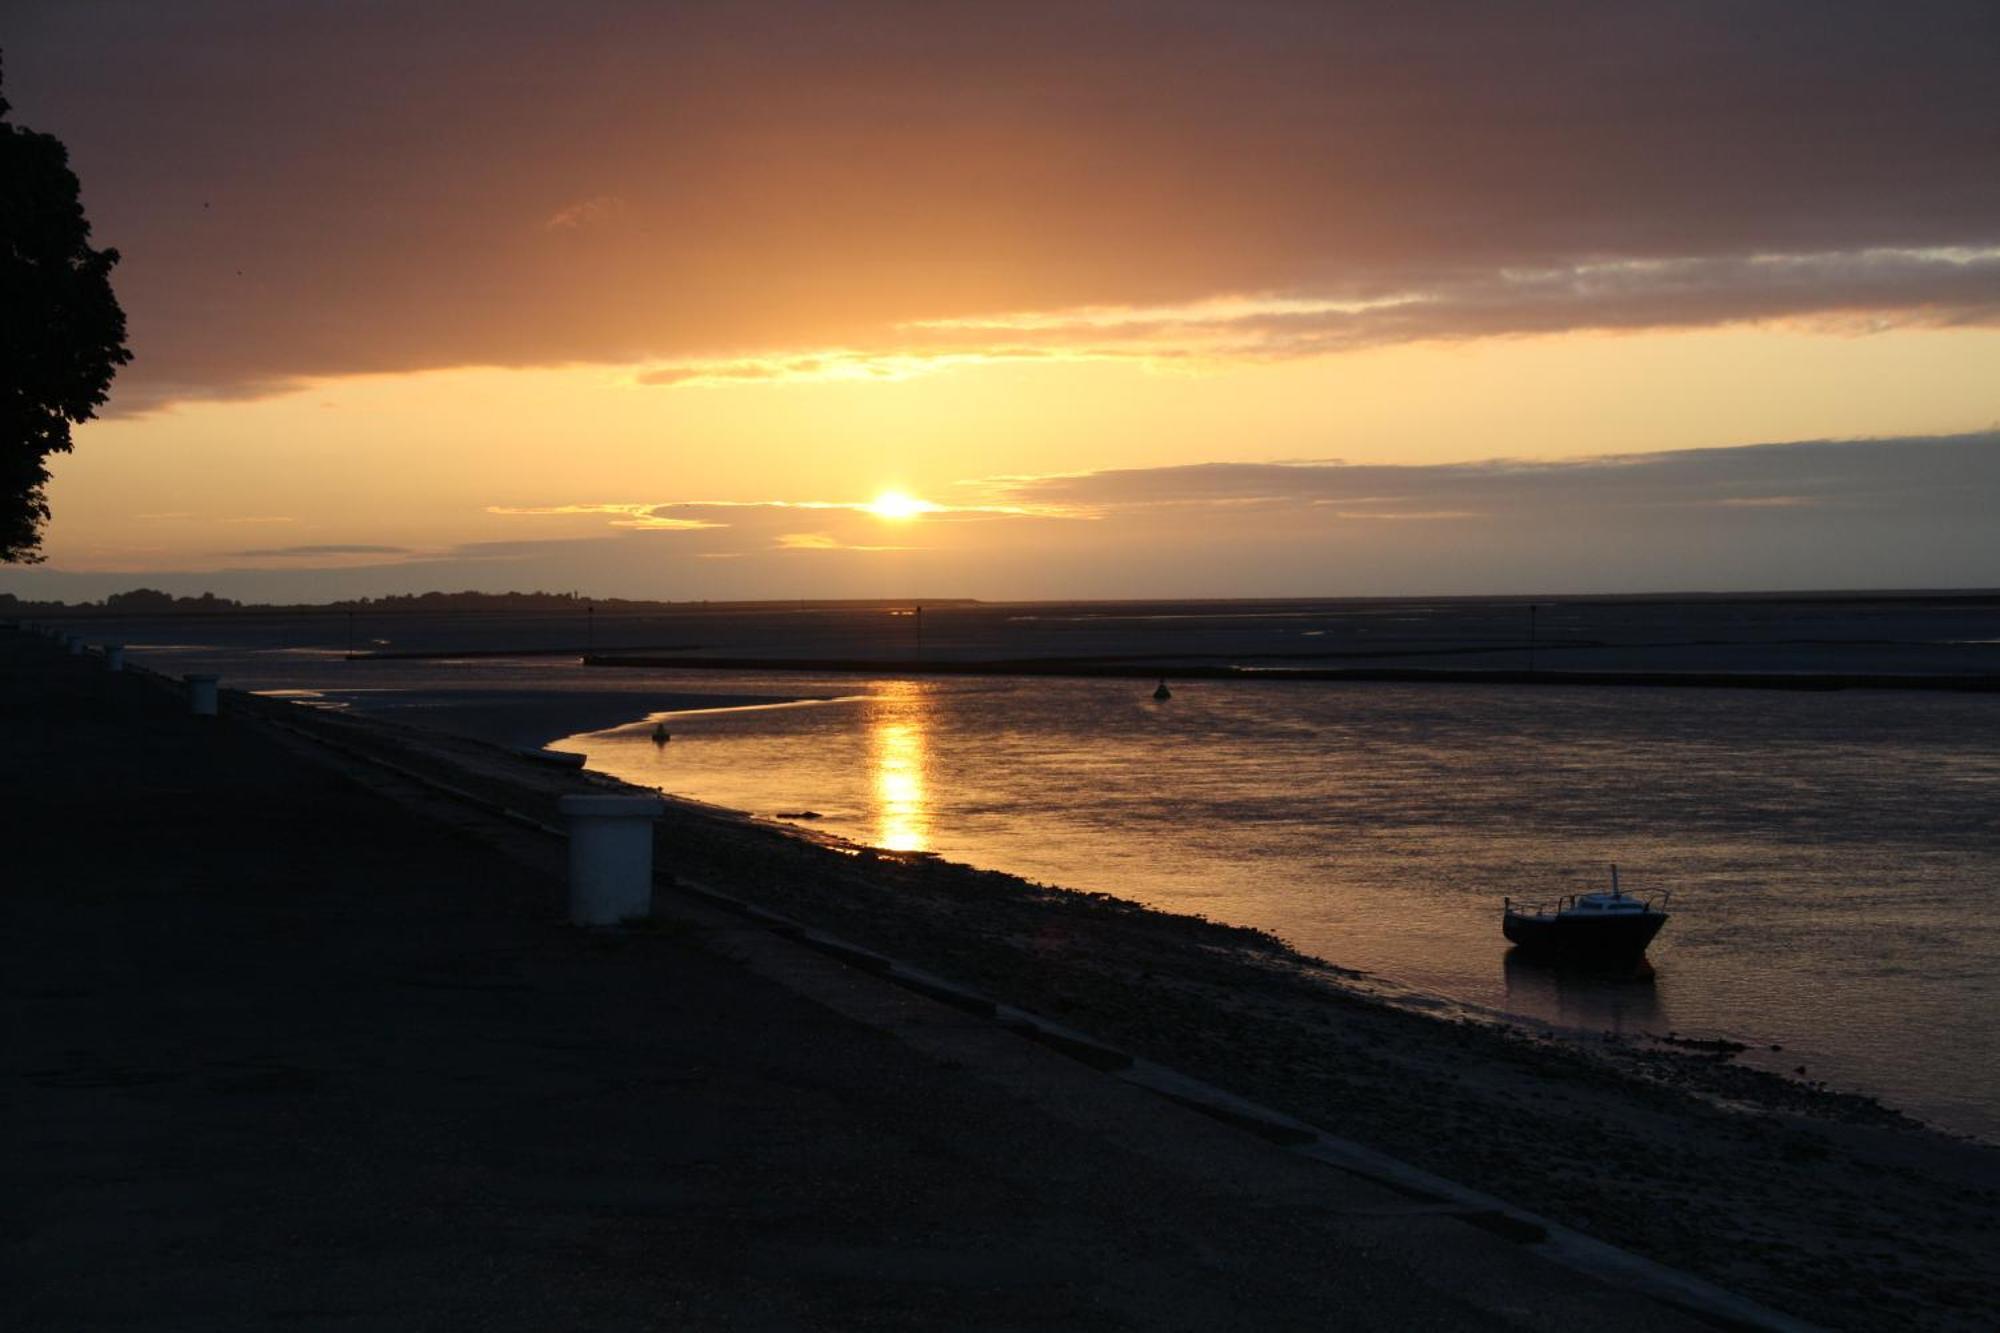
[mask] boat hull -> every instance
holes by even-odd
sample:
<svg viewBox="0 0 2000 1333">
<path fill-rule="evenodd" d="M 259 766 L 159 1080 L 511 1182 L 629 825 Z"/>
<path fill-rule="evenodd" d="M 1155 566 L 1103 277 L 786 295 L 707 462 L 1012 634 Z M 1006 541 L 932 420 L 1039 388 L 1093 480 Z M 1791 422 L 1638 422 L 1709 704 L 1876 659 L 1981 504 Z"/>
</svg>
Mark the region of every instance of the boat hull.
<svg viewBox="0 0 2000 1333">
<path fill-rule="evenodd" d="M 1598 966 L 1626 964 L 1638 960 L 1668 919 L 1666 913 L 1652 912 L 1607 917 L 1541 916 L 1512 912 L 1503 914 L 1503 934 L 1526 955 L 1547 961 Z"/>
</svg>

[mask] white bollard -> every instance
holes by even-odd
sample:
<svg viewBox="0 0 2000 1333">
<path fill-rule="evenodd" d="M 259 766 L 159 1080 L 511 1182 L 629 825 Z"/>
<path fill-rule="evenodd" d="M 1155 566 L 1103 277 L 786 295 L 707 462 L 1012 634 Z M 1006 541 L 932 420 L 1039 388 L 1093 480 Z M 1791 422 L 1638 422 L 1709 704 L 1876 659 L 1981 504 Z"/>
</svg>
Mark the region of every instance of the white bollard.
<svg viewBox="0 0 2000 1333">
<path fill-rule="evenodd" d="M 107 671 L 114 673 L 122 672 L 124 665 L 125 645 L 108 643 L 102 646 L 103 659 Z"/>
<path fill-rule="evenodd" d="M 189 674 L 183 677 L 188 687 L 191 711 L 198 716 L 216 716 L 218 711 L 218 676 L 214 674 Z"/>
<path fill-rule="evenodd" d="M 570 918 L 579 925 L 613 925 L 651 915 L 653 824 L 664 804 L 656 797 L 578 794 L 563 796 L 558 804 L 569 829 Z"/>
</svg>

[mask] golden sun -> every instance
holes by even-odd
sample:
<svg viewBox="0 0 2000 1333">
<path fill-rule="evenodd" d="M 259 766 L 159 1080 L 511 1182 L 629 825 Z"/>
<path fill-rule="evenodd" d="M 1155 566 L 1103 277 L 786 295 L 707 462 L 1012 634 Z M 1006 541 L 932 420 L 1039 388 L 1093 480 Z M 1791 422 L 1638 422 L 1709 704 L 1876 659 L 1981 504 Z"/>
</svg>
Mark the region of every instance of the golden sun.
<svg viewBox="0 0 2000 1333">
<path fill-rule="evenodd" d="M 861 507 L 866 511 L 880 518 L 897 521 L 905 521 L 935 510 L 938 506 L 899 491 L 889 490 L 881 493 L 873 501 Z"/>
</svg>

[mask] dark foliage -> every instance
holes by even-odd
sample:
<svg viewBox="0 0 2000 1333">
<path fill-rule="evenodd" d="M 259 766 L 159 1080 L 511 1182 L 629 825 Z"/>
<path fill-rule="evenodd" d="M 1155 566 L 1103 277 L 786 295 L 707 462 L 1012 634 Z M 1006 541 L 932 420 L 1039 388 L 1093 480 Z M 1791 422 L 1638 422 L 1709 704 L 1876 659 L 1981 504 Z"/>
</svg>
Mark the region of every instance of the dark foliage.
<svg viewBox="0 0 2000 1333">
<path fill-rule="evenodd" d="M 48 456 L 71 450 L 71 427 L 91 418 L 106 399 L 116 369 L 132 358 L 124 344 L 125 320 L 108 280 L 119 253 L 91 248 L 77 181 L 60 140 L 8 123 L 9 103 L 0 95 L 0 562 L 38 562 L 41 532 L 49 513 L 45 492 Z"/>
</svg>

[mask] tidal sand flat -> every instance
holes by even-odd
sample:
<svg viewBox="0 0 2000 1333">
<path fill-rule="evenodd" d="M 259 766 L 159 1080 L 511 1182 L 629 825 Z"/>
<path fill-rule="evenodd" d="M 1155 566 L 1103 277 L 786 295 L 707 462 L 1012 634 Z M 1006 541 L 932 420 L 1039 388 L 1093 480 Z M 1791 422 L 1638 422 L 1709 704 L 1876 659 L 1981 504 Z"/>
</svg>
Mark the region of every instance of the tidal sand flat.
<svg viewBox="0 0 2000 1333">
<path fill-rule="evenodd" d="M 770 690 L 697 686 L 673 678 L 611 677 L 578 671 L 575 660 L 536 651 L 515 657 L 486 653 L 460 658 L 450 656 L 351 660 L 338 649 L 273 642 L 282 637 L 269 625 L 250 625 L 233 637 L 213 633 L 203 641 L 131 644 L 134 660 L 171 674 L 201 671 L 218 673 L 229 686 L 313 707 L 364 712 L 391 721 L 531 749 L 568 735 L 613 727 L 665 712 L 730 708 L 785 702 L 801 696 L 797 681 Z"/>
<path fill-rule="evenodd" d="M 519 748 L 536 748 L 579 731 L 594 731 L 632 722 L 637 708 L 641 724 L 658 715 L 673 715 L 776 705 L 794 701 L 782 695 L 651 690 L 642 693 L 577 690 L 560 692 L 499 689 L 429 690 L 368 695 L 336 690 L 316 692 L 317 701 L 330 706 L 354 707 L 384 720 L 423 727 Z"/>
</svg>

